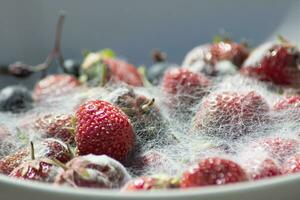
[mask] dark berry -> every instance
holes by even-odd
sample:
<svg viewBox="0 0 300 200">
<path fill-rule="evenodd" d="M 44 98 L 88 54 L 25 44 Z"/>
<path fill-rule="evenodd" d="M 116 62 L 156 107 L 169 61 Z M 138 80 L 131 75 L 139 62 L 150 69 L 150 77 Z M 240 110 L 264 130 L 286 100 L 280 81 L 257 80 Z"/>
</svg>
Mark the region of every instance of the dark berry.
<svg viewBox="0 0 300 200">
<path fill-rule="evenodd" d="M 20 112 L 24 112 L 32 108 L 33 99 L 31 94 L 29 90 L 25 87 L 16 85 L 17 86 L 10 86 L 3 88 L 0 92 L 0 111 L 9 112 L 19 113 Z"/>
</svg>

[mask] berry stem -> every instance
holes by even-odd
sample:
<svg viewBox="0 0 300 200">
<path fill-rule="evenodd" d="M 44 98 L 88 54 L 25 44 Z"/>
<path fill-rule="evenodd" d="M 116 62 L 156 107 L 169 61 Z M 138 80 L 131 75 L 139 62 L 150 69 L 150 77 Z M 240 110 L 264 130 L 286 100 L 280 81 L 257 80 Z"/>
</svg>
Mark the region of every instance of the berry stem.
<svg viewBox="0 0 300 200">
<path fill-rule="evenodd" d="M 40 64 L 34 66 L 28 65 L 26 69 L 32 72 L 42 72 L 42 77 L 46 76 L 46 71 L 51 65 L 55 59 L 57 59 L 60 65 L 60 66 L 63 70 L 65 73 L 67 71 L 64 65 L 64 60 L 63 56 L 61 52 L 61 41 L 63 26 L 65 18 L 65 14 L 63 13 L 61 13 L 58 21 L 56 26 L 55 37 L 55 41 L 53 49 L 51 51 L 44 62 Z M 14 76 L 14 74 L 13 73 L 9 71 L 9 67 L 5 65 L 1 66 L 0 67 L 0 74 L 2 74 Z"/>
<path fill-rule="evenodd" d="M 31 160 L 35 160 L 35 156 L 34 145 L 32 141 L 30 141 L 30 150 L 31 156 Z"/>
<path fill-rule="evenodd" d="M 55 41 L 54 47 L 46 59 L 45 62 L 38 65 L 34 66 L 34 71 L 44 71 L 51 66 L 52 62 L 57 58 L 60 64 L 60 65 L 63 69 L 65 72 L 64 61 L 61 51 L 61 39 L 64 21 L 65 19 L 65 15 L 63 12 L 60 16 L 56 26 Z"/>
<path fill-rule="evenodd" d="M 55 158 L 53 158 L 51 159 L 54 164 L 60 167 L 66 171 L 67 169 L 68 171 L 68 167 L 64 164 Z"/>
<path fill-rule="evenodd" d="M 71 158 L 74 158 L 74 154 L 69 144 L 66 144 L 69 155 L 70 153 Z"/>
</svg>

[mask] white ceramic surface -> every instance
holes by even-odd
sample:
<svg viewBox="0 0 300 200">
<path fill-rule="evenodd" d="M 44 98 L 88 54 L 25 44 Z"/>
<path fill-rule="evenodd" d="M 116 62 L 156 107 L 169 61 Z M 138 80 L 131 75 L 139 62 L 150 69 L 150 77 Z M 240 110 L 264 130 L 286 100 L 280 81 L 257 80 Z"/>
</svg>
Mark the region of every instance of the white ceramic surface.
<svg viewBox="0 0 300 200">
<path fill-rule="evenodd" d="M 149 63 L 149 50 L 158 47 L 168 53 L 170 60 L 180 63 L 188 50 L 197 45 L 210 40 L 212 36 L 220 30 L 224 29 L 230 33 L 236 38 L 240 39 L 244 38 L 249 39 L 252 44 L 256 44 L 272 38 L 279 33 L 300 44 L 300 1 L 260 0 L 245 1 L 233 0 L 222 1 L 214 0 L 154 0 L 150 1 L 140 0 L 125 0 L 121 1 L 113 0 L 88 0 L 84 1 L 76 0 L 0 0 L 0 63 L 10 63 L 16 60 L 21 60 L 32 63 L 38 63 L 44 59 L 52 45 L 53 28 L 57 17 L 58 10 L 63 9 L 67 11 L 68 15 L 64 30 L 63 43 L 63 49 L 66 57 L 80 58 L 79 49 L 86 48 L 94 50 L 106 47 L 110 47 L 124 55 L 131 61 L 137 64 Z M 281 177 L 261 181 L 224 186 L 196 189 L 184 191 L 165 191 L 153 193 L 123 194 L 117 191 L 110 191 L 62 188 L 56 188 L 44 184 L 18 181 L 0 175 L 0 200 L 15 200 L 20 199 L 29 200 L 98 200 L 121 199 L 125 200 L 134 199 L 170 199 L 175 200 L 179 199 L 200 200 L 284 200 L 300 199 L 300 175 Z M 10 79 L 6 77 L 0 77 L 0 88 L 7 84 L 14 83 L 24 83 L 19 80 Z M 23 82 L 29 85 L 31 80 Z"/>
</svg>

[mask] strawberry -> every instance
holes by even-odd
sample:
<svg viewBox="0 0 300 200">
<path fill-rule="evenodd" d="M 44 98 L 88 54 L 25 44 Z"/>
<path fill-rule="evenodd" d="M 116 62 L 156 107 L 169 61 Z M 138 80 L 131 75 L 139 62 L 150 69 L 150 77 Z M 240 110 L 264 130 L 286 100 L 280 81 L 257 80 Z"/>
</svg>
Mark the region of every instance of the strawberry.
<svg viewBox="0 0 300 200">
<path fill-rule="evenodd" d="M 122 60 L 114 58 L 105 58 L 104 57 L 103 62 L 108 68 L 110 78 L 114 79 L 114 80 L 123 82 L 129 84 L 127 85 L 136 86 L 143 86 L 143 83 L 142 78 L 137 69 L 134 65 L 128 63 Z"/>
<path fill-rule="evenodd" d="M 162 87 L 164 93 L 167 99 L 167 105 L 173 109 L 179 109 L 183 112 L 188 112 L 187 109 L 190 108 L 199 102 L 202 97 L 206 94 L 207 89 L 211 82 L 203 75 L 199 73 L 195 73 L 187 69 L 181 68 L 174 68 L 166 71 L 163 78 Z"/>
<path fill-rule="evenodd" d="M 37 101 L 50 98 L 51 97 L 55 97 L 59 96 L 64 95 L 80 85 L 80 83 L 74 76 L 65 74 L 53 74 L 55 75 L 50 75 L 41 80 L 35 85 L 34 92 L 34 97 Z"/>
<path fill-rule="evenodd" d="M 56 159 L 63 163 L 65 163 L 69 161 L 72 157 L 73 156 L 69 149 L 64 143 L 60 141 L 55 139 L 50 138 L 41 141 L 36 144 L 36 151 L 34 156 L 38 159 L 45 159 L 43 158 L 51 159 L 55 158 Z M 13 170 L 17 167 L 25 162 L 30 161 L 30 149 L 28 148 L 24 148 L 20 150 L 19 150 L 15 153 L 12 154 L 5 157 L 0 160 L 0 173 L 6 174 L 10 174 L 12 170 Z"/>
<path fill-rule="evenodd" d="M 142 95 L 135 93 L 132 88 L 117 88 L 108 96 L 108 101 L 117 106 L 128 116 L 132 124 L 137 137 L 137 145 L 142 146 L 149 144 L 149 141 L 157 139 L 162 143 L 165 138 L 163 134 L 166 128 L 166 123 L 160 112 L 159 108 L 155 103 L 155 99 L 150 99 Z"/>
<path fill-rule="evenodd" d="M 222 61 L 227 61 L 232 64 L 231 68 L 234 68 L 229 70 L 231 72 L 236 70 L 236 68 L 240 68 L 244 61 L 245 61 L 249 54 L 248 50 L 244 44 L 240 44 L 230 41 L 219 41 L 212 44 L 205 44 L 197 47 L 191 50 L 184 59 L 183 66 L 188 68 L 194 71 L 201 72 L 208 75 L 218 75 L 224 73 L 222 69 L 219 64 Z"/>
<path fill-rule="evenodd" d="M 259 146 L 266 150 L 270 155 L 272 157 L 276 159 L 281 162 L 282 162 L 287 158 L 295 154 L 297 151 L 299 147 L 299 143 L 297 140 L 288 138 L 283 138 L 277 137 L 275 138 L 265 138 L 258 142 L 258 146 Z"/>
<path fill-rule="evenodd" d="M 34 124 L 34 128 L 42 133 L 45 138 L 51 137 L 60 139 L 65 142 L 69 144 L 73 144 L 75 142 L 74 135 L 71 130 L 73 128 L 72 125 L 72 118 L 70 115 L 58 114 L 48 114 L 43 116 L 36 120 Z"/>
<path fill-rule="evenodd" d="M 45 158 L 54 159 L 58 160 L 63 163 L 66 163 L 72 159 L 73 155 L 73 154 L 67 145 L 65 144 L 61 141 L 56 139 L 50 138 L 42 140 L 36 147 L 36 148 L 35 156 L 38 158 Z"/>
<path fill-rule="evenodd" d="M 87 54 L 81 66 L 81 80 L 88 81 L 91 85 L 96 85 L 100 82 L 103 87 L 108 81 L 118 82 L 122 82 L 132 86 L 143 86 L 143 81 L 142 77 L 135 66 L 123 60 L 116 58 L 115 52 L 110 49 L 105 49 L 98 52 L 91 52 Z"/>
<path fill-rule="evenodd" d="M 92 155 L 87 155 L 85 156 L 81 156 L 73 158 L 70 162 L 67 163 L 65 167 L 65 171 L 60 173 L 56 178 L 55 183 L 57 185 L 64 185 L 74 187 L 102 188 L 119 188 L 123 186 L 130 178 L 130 176 L 122 165 L 122 164 L 115 160 L 109 157 L 104 155 L 100 156 Z"/>
<path fill-rule="evenodd" d="M 50 161 L 52 160 L 43 159 L 41 160 L 36 160 L 28 161 L 22 164 L 13 170 L 8 176 L 12 177 L 25 180 L 37 181 L 42 182 L 46 182 L 50 183 L 54 182 L 54 179 L 59 172 L 63 170 L 63 169 L 55 165 Z"/>
<path fill-rule="evenodd" d="M 283 164 L 282 169 L 282 173 L 284 174 L 288 174 L 300 172 L 300 154 L 295 154 L 297 155 L 294 155 L 286 160 Z"/>
<path fill-rule="evenodd" d="M 17 167 L 22 163 L 23 163 L 25 158 L 29 155 L 29 149 L 25 148 L 26 149 L 22 149 L 13 154 L 9 155 L 5 157 L 0 160 L 0 173 L 8 175 L 9 174 Z"/>
<path fill-rule="evenodd" d="M 172 174 L 176 174 L 177 172 L 177 165 L 176 167 L 172 161 L 163 153 L 156 150 L 151 149 L 135 157 L 133 164 L 131 167 L 133 173 L 138 175 L 143 174 L 156 174 L 161 173 Z"/>
<path fill-rule="evenodd" d="M 297 86 L 300 82 L 300 71 L 298 67 L 299 63 L 299 50 L 293 45 L 285 41 L 279 44 L 267 45 L 260 47 L 257 51 L 252 53 L 249 58 L 249 61 L 247 60 L 241 70 L 242 74 L 256 78 L 263 81 L 269 81 L 275 84 L 280 85 Z"/>
<path fill-rule="evenodd" d="M 269 112 L 269 107 L 267 103 L 264 98 L 252 90 L 251 92 L 243 93 L 229 92 L 213 93 L 203 100 L 197 113 L 194 120 L 194 124 L 195 130 L 206 130 L 206 132 L 210 134 L 228 138 L 236 138 L 247 133 L 259 124 L 267 120 L 267 116 L 265 115 Z"/>
<path fill-rule="evenodd" d="M 239 182 L 247 181 L 247 176 L 244 170 L 236 163 L 232 161 L 216 157 L 212 157 L 214 158 L 209 158 L 202 160 L 194 166 L 184 172 L 181 181 L 181 187 L 184 188 L 196 187 L 214 185 L 220 185 Z"/>
<path fill-rule="evenodd" d="M 228 41 L 220 41 L 222 42 L 215 43 L 211 45 L 210 50 L 210 54 L 208 54 L 206 58 L 208 62 L 214 65 L 215 63 L 219 61 L 226 60 L 231 61 L 235 66 L 240 67 L 246 59 L 248 57 L 249 53 L 247 49 L 244 44 L 239 44 L 234 42 Z"/>
<path fill-rule="evenodd" d="M 289 96 L 291 97 L 286 97 L 286 98 L 276 103 L 273 108 L 275 111 L 279 111 L 290 110 L 299 109 L 300 107 L 300 96 Z"/>
<path fill-rule="evenodd" d="M 269 158 L 264 158 L 266 159 L 254 159 L 250 161 L 247 163 L 247 167 L 245 167 L 246 170 L 248 175 L 252 178 L 250 179 L 257 180 L 272 177 L 276 176 L 281 175 L 281 171 L 279 167 L 273 159 Z"/>
<path fill-rule="evenodd" d="M 135 140 L 135 135 L 129 119 L 120 109 L 105 101 L 99 100 L 93 100 L 95 101 L 90 101 L 80 106 L 76 113 L 76 122 L 75 137 L 79 155 L 83 155 L 90 154 L 100 155 L 104 154 L 109 156 L 120 161 L 125 161 L 128 156 L 133 149 Z"/>
<path fill-rule="evenodd" d="M 169 177 L 164 175 L 157 175 L 153 176 L 147 177 L 146 176 L 135 179 L 128 182 L 122 189 L 122 191 L 132 192 L 137 191 L 146 191 L 153 190 L 166 189 L 170 189 L 179 188 L 179 180 L 176 178 Z"/>
</svg>

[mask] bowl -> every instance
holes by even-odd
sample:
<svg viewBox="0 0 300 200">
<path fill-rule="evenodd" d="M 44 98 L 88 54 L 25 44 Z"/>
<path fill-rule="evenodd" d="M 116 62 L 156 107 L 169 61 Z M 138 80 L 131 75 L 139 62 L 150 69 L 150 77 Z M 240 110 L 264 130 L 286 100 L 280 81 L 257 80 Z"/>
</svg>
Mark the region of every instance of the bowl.
<svg viewBox="0 0 300 200">
<path fill-rule="evenodd" d="M 184 199 L 193 200 L 242 200 L 263 200 L 268 199 L 277 200 L 288 199 L 293 200 L 298 198 L 299 194 L 300 174 L 291 175 L 267 179 L 254 182 L 250 182 L 227 185 L 219 186 L 215 186 L 199 188 L 183 190 L 175 190 L 148 192 L 144 192 L 126 193 L 114 190 L 84 189 L 80 188 L 56 187 L 48 184 L 25 181 L 15 180 L 5 176 L 0 175 L 0 185 L 1 199 L 10 199 L 15 200 L 20 199 L 41 200 L 39 199 L 48 200 L 80 200 L 84 199 L 89 200 L 135 200 L 153 200 L 157 199 L 164 200 L 180 200 Z"/>
<path fill-rule="evenodd" d="M 138 64 L 150 64 L 149 53 L 151 49 L 158 48 L 168 53 L 170 61 L 181 63 L 187 51 L 197 45 L 211 40 L 212 36 L 217 33 L 226 31 L 235 38 L 239 40 L 246 39 L 254 46 L 259 43 L 272 39 L 279 34 L 284 35 L 292 41 L 300 44 L 299 14 L 300 2 L 290 0 L 284 1 L 258 0 L 246 1 L 230 0 L 226 1 L 208 0 L 194 0 L 186 1 L 176 0 L 154 1 L 144 1 L 128 0 L 124 1 L 106 0 L 96 1 L 64 0 L 40 1 L 30 0 L 26 1 L 10 0 L 5 0 L 0 7 L 0 41 L 1 45 L 0 54 L 0 64 L 7 64 L 19 60 L 34 64 L 43 61 L 50 50 L 53 42 L 54 28 L 59 10 L 64 10 L 68 13 L 64 29 L 62 46 L 65 57 L 70 58 L 81 59 L 80 50 L 84 48 L 94 50 L 110 47 L 118 52 L 132 62 Z M 208 187 L 196 189 L 130 193 L 124 193 L 113 190 L 95 190 L 89 189 L 56 187 L 46 184 L 15 180 L 0 174 L 0 193 L 1 199 L 60 200 L 92 200 L 96 199 L 107 200 L 130 200 L 134 199 L 149 200 L 159 199 L 166 200 L 186 199 L 191 200 L 225 200 L 252 199 L 260 200 L 270 199 L 274 200 L 291 199 L 297 199 L 299 195 L 300 174 L 296 174 L 253 182 L 242 183 L 215 187 Z M 27 80 L 1 76 L 0 81 L 0 88 L 10 84 L 26 84 L 31 88 L 37 76 Z M 52 71 L 59 70 L 54 67 Z"/>
</svg>

